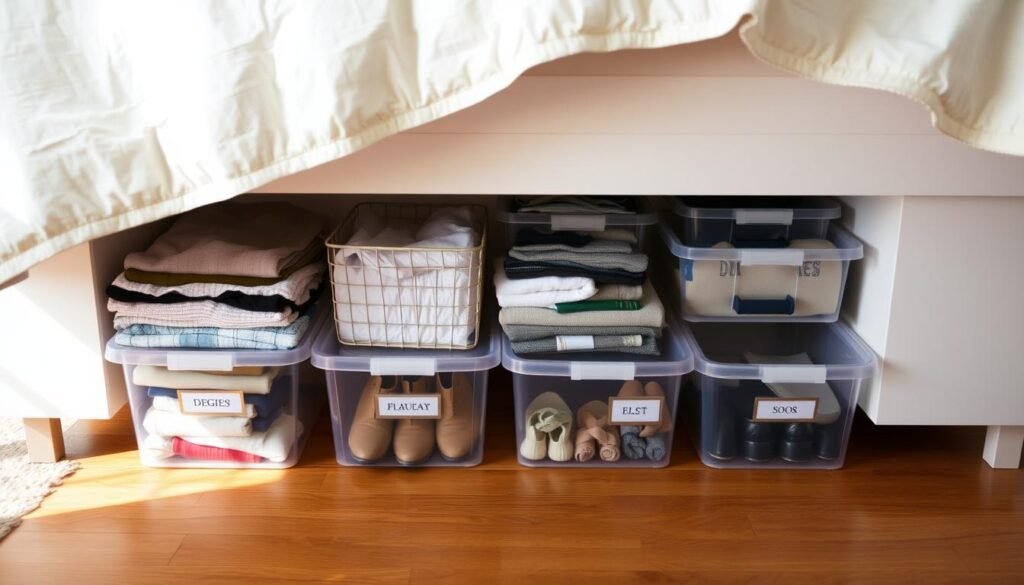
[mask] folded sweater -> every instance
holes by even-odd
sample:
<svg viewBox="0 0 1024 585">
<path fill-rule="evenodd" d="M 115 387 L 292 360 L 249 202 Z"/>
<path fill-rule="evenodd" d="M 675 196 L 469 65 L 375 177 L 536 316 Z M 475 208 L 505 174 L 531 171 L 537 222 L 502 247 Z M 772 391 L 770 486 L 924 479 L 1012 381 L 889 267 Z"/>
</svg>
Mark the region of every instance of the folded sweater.
<svg viewBox="0 0 1024 585">
<path fill-rule="evenodd" d="M 238 328 L 194 327 L 174 327 L 146 324 L 134 324 L 115 332 L 115 343 L 123 346 L 147 348 L 180 348 L 272 350 L 291 349 L 299 345 L 308 329 L 312 318 L 304 314 L 286 327 Z"/>
<path fill-rule="evenodd" d="M 642 306 L 640 310 L 632 311 L 606 311 L 584 312 L 560 314 L 551 309 L 527 307 L 503 307 L 499 313 L 499 320 L 502 326 L 511 325 L 581 326 L 602 327 L 606 326 L 627 327 L 648 327 L 660 329 L 664 324 L 664 309 L 653 288 L 648 281 L 643 284 L 644 294 L 640 301 Z"/>
<path fill-rule="evenodd" d="M 523 248 L 512 248 L 508 253 L 509 257 L 526 262 L 563 263 L 572 263 L 594 268 L 618 270 L 639 273 L 646 271 L 648 266 L 648 258 L 646 254 L 629 252 L 630 245 L 623 242 L 605 241 L 596 241 L 579 248 L 560 247 L 550 245 L 530 246 Z M 617 245 L 628 247 L 626 252 L 616 252 L 604 251 L 604 248 Z"/>
<path fill-rule="evenodd" d="M 294 446 L 305 430 L 300 421 L 291 415 L 281 414 L 267 432 L 255 433 L 245 437 L 235 437 L 217 436 L 179 437 L 189 442 L 200 445 L 240 451 L 256 455 L 271 462 L 279 463 L 285 461 Z M 142 450 L 146 455 L 160 459 L 172 457 L 174 453 L 172 447 L 173 438 L 156 436 L 151 434 L 143 442 Z"/>
<path fill-rule="evenodd" d="M 584 277 L 593 279 L 596 283 L 609 284 L 641 285 L 646 277 L 644 272 L 634 272 L 618 269 L 606 269 L 569 262 L 555 262 L 525 261 L 513 258 L 507 257 L 504 263 L 505 274 L 510 280 L 521 279 L 530 279 L 548 276 L 565 277 Z"/>
</svg>

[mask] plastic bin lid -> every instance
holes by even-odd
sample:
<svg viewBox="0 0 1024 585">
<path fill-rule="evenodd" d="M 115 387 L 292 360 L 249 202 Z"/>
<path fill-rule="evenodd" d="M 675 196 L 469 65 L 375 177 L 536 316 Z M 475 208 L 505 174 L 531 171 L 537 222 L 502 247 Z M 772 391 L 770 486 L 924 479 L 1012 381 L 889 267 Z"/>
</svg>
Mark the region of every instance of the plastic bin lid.
<svg viewBox="0 0 1024 585">
<path fill-rule="evenodd" d="M 167 348 L 138 348 L 116 344 L 113 337 L 106 343 L 105 358 L 110 362 L 127 365 L 165 366 L 173 370 L 216 371 L 228 371 L 235 367 L 244 366 L 283 366 L 296 364 L 309 359 L 317 334 L 324 326 L 326 311 L 321 310 L 325 303 L 321 303 L 313 317 L 313 322 L 307 330 L 300 344 L 294 348 L 286 350 L 201 349 Z"/>
<path fill-rule="evenodd" d="M 663 334 L 661 340 L 662 356 L 628 356 L 624 354 L 593 352 L 574 353 L 565 357 L 555 357 L 551 354 L 540 356 L 522 356 L 515 353 L 506 337 L 502 334 L 504 339 L 501 363 L 505 369 L 517 374 L 566 377 L 575 380 L 630 380 L 640 377 L 667 376 L 683 375 L 693 370 L 693 355 L 678 333 L 682 325 L 672 321 Z"/>
<path fill-rule="evenodd" d="M 863 244 L 848 231 L 836 225 L 830 226 L 827 237 L 836 247 L 828 249 L 779 248 L 727 248 L 693 247 L 684 245 L 668 222 L 662 221 L 658 227 L 663 241 L 673 255 L 679 258 L 695 260 L 708 260 L 737 261 L 744 264 L 773 265 L 799 265 L 806 261 L 832 261 L 855 260 L 863 258 Z"/>
<path fill-rule="evenodd" d="M 509 224 L 540 225 L 551 225 L 561 223 L 565 225 L 555 228 L 564 230 L 599 231 L 609 227 L 633 227 L 645 225 L 654 225 L 658 218 L 657 213 L 651 206 L 646 197 L 637 196 L 638 204 L 637 214 L 558 214 L 527 212 L 521 213 L 513 211 L 515 196 L 501 196 L 498 202 L 496 217 L 499 222 Z"/>
<path fill-rule="evenodd" d="M 844 324 L 834 323 L 691 323 L 683 329 L 682 334 L 694 356 L 694 369 L 699 373 L 716 378 L 758 380 L 767 383 L 821 383 L 827 380 L 865 379 L 873 376 L 877 365 L 877 358 L 869 346 Z M 806 353 L 817 363 L 810 365 L 747 362 L 748 353 L 783 357 Z"/>
<path fill-rule="evenodd" d="M 672 208 L 676 215 L 687 218 L 723 220 L 736 220 L 742 223 L 787 224 L 795 220 L 827 220 L 836 219 L 841 216 L 841 205 L 837 200 L 827 197 L 787 197 L 783 198 L 751 196 L 745 197 L 724 197 L 706 198 L 677 196 L 672 199 Z M 705 202 L 714 204 L 705 206 Z"/>
<path fill-rule="evenodd" d="M 369 372 L 376 375 L 432 375 L 438 372 L 456 372 L 489 370 L 499 364 L 501 340 L 496 323 L 481 318 L 481 339 L 474 348 L 466 350 L 452 349 L 418 349 L 346 346 L 338 342 L 334 327 L 330 324 L 322 328 L 313 349 L 311 363 L 316 367 L 324 370 L 335 371 Z"/>
</svg>

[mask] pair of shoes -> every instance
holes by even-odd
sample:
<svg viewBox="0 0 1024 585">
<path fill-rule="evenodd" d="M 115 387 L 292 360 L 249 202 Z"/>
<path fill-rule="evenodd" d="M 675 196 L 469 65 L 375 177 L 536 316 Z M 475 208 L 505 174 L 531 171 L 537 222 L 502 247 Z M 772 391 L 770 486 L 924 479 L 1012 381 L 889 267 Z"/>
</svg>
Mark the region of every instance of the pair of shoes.
<svg viewBox="0 0 1024 585">
<path fill-rule="evenodd" d="M 836 448 L 837 442 L 816 440 L 816 425 L 808 422 L 787 423 L 757 422 L 745 418 L 742 422 L 742 436 L 741 449 L 744 458 L 752 462 L 765 462 L 774 458 L 776 453 L 782 460 L 793 463 L 800 463 L 810 460 L 817 450 L 818 457 L 825 459 L 833 459 L 837 457 Z M 831 438 L 832 434 L 822 433 L 825 438 Z"/>
<path fill-rule="evenodd" d="M 538 461 L 547 458 L 557 462 L 566 462 L 574 457 L 574 447 L 571 436 L 573 420 L 570 408 L 559 395 L 553 392 L 545 392 L 536 397 L 527 407 L 524 437 L 520 446 L 520 455 L 527 460 Z"/>
<path fill-rule="evenodd" d="M 673 423 L 667 407 L 667 402 L 663 400 L 660 423 L 656 425 L 636 426 L 622 426 L 620 430 L 623 451 L 627 458 L 635 460 L 646 459 L 657 461 L 664 459 L 668 452 L 667 435 L 673 428 Z M 652 397 L 664 397 L 664 392 L 659 383 L 651 381 L 644 385 L 637 381 L 628 381 L 623 386 L 618 394 L 619 398 Z"/>
<path fill-rule="evenodd" d="M 591 460 L 595 454 L 595 446 L 599 446 L 600 460 L 607 462 L 614 462 L 620 459 L 620 444 L 619 430 L 614 426 L 608 426 L 608 407 L 607 403 L 595 400 L 587 403 L 578 410 L 577 417 L 577 427 L 575 443 L 575 460 L 582 463 Z"/>
<path fill-rule="evenodd" d="M 377 461 L 386 455 L 389 447 L 393 447 L 395 458 L 402 465 L 412 465 L 424 462 L 432 456 L 436 444 L 444 460 L 455 461 L 464 458 L 470 453 L 477 438 L 477 425 L 473 415 L 474 397 L 469 379 L 462 373 L 443 373 L 435 375 L 434 382 L 441 398 L 441 419 L 386 419 L 376 417 L 376 398 L 382 394 L 430 394 L 430 379 L 423 377 L 371 376 L 363 389 L 348 435 L 348 446 L 353 458 L 364 463 Z"/>
</svg>

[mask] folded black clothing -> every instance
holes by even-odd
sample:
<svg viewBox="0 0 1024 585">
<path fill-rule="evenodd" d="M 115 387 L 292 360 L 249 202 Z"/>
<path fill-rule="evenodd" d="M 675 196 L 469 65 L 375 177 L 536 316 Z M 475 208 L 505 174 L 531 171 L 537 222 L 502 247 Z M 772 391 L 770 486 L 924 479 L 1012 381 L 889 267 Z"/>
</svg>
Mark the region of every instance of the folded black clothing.
<svg viewBox="0 0 1024 585">
<path fill-rule="evenodd" d="M 584 277 L 593 279 L 597 284 L 609 284 L 642 285 L 646 277 L 646 272 L 631 272 L 619 269 L 608 269 L 582 265 L 572 262 L 561 261 L 557 262 L 527 261 L 520 260 L 510 257 L 506 257 L 504 267 L 507 278 L 514 280 L 535 278 L 548 276 L 569 277 Z"/>
<path fill-rule="evenodd" d="M 534 228 L 527 228 L 519 231 L 516 235 L 514 243 L 514 247 L 542 244 L 561 244 L 573 247 L 582 247 L 594 240 L 591 236 L 571 231 L 544 231 Z"/>
<path fill-rule="evenodd" d="M 259 312 L 281 312 L 287 309 L 299 310 L 300 306 L 293 301 L 281 295 L 251 295 L 236 291 L 228 291 L 215 296 L 190 297 L 178 292 L 170 292 L 159 295 L 151 295 L 110 285 L 106 288 L 106 293 L 109 298 L 123 302 L 160 304 L 170 304 L 190 302 L 212 301 L 243 310 Z"/>
</svg>

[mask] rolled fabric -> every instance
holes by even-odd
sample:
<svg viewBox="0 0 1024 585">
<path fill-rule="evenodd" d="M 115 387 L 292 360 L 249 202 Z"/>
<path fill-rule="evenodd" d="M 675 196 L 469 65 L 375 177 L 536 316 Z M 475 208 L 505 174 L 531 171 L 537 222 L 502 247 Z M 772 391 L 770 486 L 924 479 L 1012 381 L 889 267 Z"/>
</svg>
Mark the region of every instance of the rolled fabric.
<svg viewBox="0 0 1024 585">
<path fill-rule="evenodd" d="M 666 434 L 659 434 L 646 438 L 646 443 L 645 454 L 647 458 L 653 461 L 661 461 L 666 456 L 668 448 L 666 439 L 668 435 Z"/>
<path fill-rule="evenodd" d="M 620 440 L 622 452 L 628 459 L 635 460 L 643 459 L 646 455 L 647 445 L 647 441 L 639 437 L 641 427 L 637 426 L 621 426 L 619 430 L 621 438 Z"/>
</svg>

